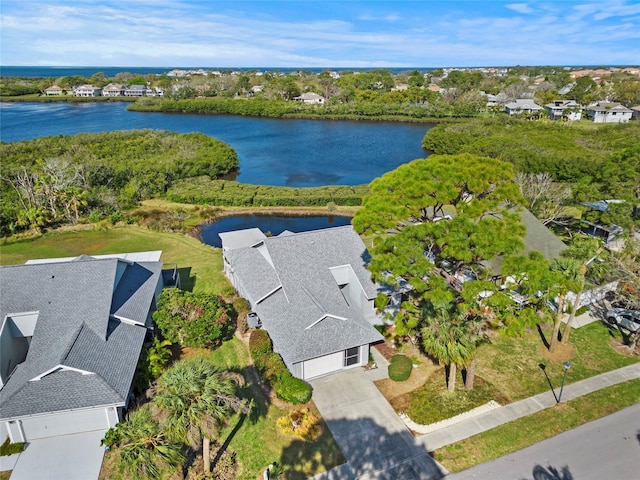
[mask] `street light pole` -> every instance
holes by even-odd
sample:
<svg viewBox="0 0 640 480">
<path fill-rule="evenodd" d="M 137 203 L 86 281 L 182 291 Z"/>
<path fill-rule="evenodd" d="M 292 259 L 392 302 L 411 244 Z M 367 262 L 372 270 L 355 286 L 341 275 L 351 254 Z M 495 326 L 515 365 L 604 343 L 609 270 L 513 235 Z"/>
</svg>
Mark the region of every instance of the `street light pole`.
<svg viewBox="0 0 640 480">
<path fill-rule="evenodd" d="M 565 363 L 564 361 L 564 373 L 560 391 L 558 396 L 557 399 L 557 404 L 559 404 L 561 400 L 564 386 L 568 370 L 569 370 L 571 366 L 571 362 L 566 361 Z"/>
</svg>

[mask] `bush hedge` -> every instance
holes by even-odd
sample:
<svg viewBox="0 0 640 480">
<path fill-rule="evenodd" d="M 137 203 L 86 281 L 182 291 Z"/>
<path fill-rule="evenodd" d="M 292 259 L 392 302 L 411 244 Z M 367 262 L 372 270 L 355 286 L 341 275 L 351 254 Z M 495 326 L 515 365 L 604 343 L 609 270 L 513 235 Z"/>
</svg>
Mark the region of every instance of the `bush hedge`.
<svg viewBox="0 0 640 480">
<path fill-rule="evenodd" d="M 273 386 L 278 398 L 293 404 L 303 404 L 308 402 L 311 398 L 311 388 L 308 383 L 298 378 L 294 377 L 288 371 L 275 382 Z"/>
<path fill-rule="evenodd" d="M 399 381 L 406 381 L 410 376 L 413 368 L 413 364 L 411 358 L 401 354 L 397 354 L 392 356 L 390 364 L 388 368 L 388 372 L 390 380 Z"/>
<path fill-rule="evenodd" d="M 272 351 L 272 344 L 270 338 L 265 330 L 255 330 L 251 332 L 249 340 L 249 348 L 254 364 L 262 377 L 270 384 L 279 399 L 294 404 L 303 404 L 308 402 L 311 398 L 311 386 L 306 382 L 291 375 L 281 357 L 276 353 Z"/>
<path fill-rule="evenodd" d="M 213 180 L 208 176 L 201 176 L 183 181 L 175 181 L 167 192 L 167 199 L 175 202 L 206 205 L 227 206 L 325 206 L 329 204 L 345 206 L 360 206 L 364 195 L 368 190 L 368 185 L 346 186 L 329 186 L 300 188 L 246 184 L 225 180 Z"/>
</svg>

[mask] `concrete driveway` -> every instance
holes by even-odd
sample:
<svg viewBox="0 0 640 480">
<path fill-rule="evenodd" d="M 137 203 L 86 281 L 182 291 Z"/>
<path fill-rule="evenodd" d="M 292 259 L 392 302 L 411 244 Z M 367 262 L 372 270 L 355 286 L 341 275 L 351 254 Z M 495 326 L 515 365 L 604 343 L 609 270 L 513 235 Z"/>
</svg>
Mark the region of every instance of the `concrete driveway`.
<svg viewBox="0 0 640 480">
<path fill-rule="evenodd" d="M 28 443 L 25 449 L 20 455 L 11 475 L 11 480 L 94 480 L 98 478 L 104 454 L 104 447 L 99 444 L 104 435 L 105 431 L 94 431 L 79 434 L 60 436 L 37 440 Z"/>
<path fill-rule="evenodd" d="M 416 443 L 413 436 L 386 400 L 360 367 L 311 381 L 314 401 L 347 460 L 348 464 L 315 477 L 318 480 L 370 479 L 389 480 L 433 480 L 441 478 L 446 472 L 429 456 L 427 450 Z"/>
</svg>

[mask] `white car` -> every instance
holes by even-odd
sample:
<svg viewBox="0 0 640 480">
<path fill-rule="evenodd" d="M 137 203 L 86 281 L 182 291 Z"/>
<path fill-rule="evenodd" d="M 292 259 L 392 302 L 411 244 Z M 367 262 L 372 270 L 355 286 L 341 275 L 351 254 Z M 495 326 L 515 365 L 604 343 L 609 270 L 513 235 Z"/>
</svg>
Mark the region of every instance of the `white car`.
<svg viewBox="0 0 640 480">
<path fill-rule="evenodd" d="M 629 310 L 620 308 L 613 308 L 607 311 L 607 321 L 613 325 L 617 325 L 621 328 L 629 332 L 634 333 L 640 329 L 640 311 Z"/>
</svg>

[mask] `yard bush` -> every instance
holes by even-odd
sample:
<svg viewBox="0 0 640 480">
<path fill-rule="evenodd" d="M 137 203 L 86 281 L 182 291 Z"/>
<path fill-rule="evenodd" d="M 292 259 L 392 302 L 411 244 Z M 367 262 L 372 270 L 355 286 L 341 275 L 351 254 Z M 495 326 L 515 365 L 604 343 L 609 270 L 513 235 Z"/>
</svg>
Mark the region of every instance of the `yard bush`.
<svg viewBox="0 0 640 480">
<path fill-rule="evenodd" d="M 408 356 L 397 354 L 392 356 L 390 364 L 388 368 L 388 372 L 390 380 L 399 381 L 406 381 L 410 377 L 413 367 L 412 361 Z"/>
<path fill-rule="evenodd" d="M 264 330 L 253 330 L 250 336 L 249 343 L 250 352 L 255 366 L 260 374 L 271 386 L 279 399 L 294 404 L 300 404 L 307 403 L 311 397 L 311 388 L 309 384 L 291 375 L 279 354 L 272 351 L 272 344 L 267 332 Z"/>
<path fill-rule="evenodd" d="M 249 348 L 251 356 L 254 362 L 254 364 L 258 364 L 262 357 L 266 356 L 272 351 L 271 342 L 270 338 L 265 330 L 253 330 L 250 335 L 249 342 Z"/>
<path fill-rule="evenodd" d="M 311 398 L 311 386 L 306 382 L 293 376 L 287 372 L 274 382 L 273 387 L 278 398 L 293 404 L 303 404 L 308 402 Z"/>
<path fill-rule="evenodd" d="M 153 315 L 153 319 L 165 338 L 170 341 L 186 347 L 209 348 L 219 346 L 221 342 L 232 337 L 234 329 L 234 323 L 230 314 L 232 309 L 222 298 L 212 295 L 191 292 L 173 289 L 166 289 L 161 293 L 158 308 Z"/>
<path fill-rule="evenodd" d="M 284 434 L 297 437 L 303 440 L 314 440 L 319 437 L 322 432 L 322 429 L 318 422 L 318 417 L 307 408 L 292 411 L 277 420 L 277 425 Z"/>
</svg>

